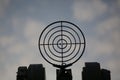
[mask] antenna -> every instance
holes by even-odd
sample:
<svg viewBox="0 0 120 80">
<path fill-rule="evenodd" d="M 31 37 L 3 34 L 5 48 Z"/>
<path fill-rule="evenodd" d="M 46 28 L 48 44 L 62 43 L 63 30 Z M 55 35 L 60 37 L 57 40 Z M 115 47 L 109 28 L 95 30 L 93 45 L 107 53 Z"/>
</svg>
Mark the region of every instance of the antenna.
<svg viewBox="0 0 120 80">
<path fill-rule="evenodd" d="M 85 45 L 86 43 L 84 35 L 81 29 L 76 25 L 70 22 L 66 21 L 58 21 L 54 22 L 50 24 L 44 29 L 40 35 L 38 45 L 40 53 L 45 60 L 49 63 L 53 65 L 54 67 L 61 68 L 65 68 L 70 66 L 79 60 L 82 56 L 85 50 Z"/>
</svg>

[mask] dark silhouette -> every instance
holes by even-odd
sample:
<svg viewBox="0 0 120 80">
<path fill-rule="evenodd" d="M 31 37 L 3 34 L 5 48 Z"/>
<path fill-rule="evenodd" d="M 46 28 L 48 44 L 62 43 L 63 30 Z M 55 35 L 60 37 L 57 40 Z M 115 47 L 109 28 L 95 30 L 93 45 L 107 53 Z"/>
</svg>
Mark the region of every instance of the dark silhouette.
<svg viewBox="0 0 120 80">
<path fill-rule="evenodd" d="M 100 64 L 96 62 L 86 62 L 85 65 L 85 67 L 83 67 L 82 76 L 82 80 L 111 80 L 110 71 L 105 69 L 101 69 L 100 66 Z M 26 66 L 22 66 L 18 67 L 17 78 L 17 80 L 46 80 L 45 71 L 45 69 L 42 64 L 30 64 L 28 68 Z M 72 80 L 72 73 L 71 69 L 59 68 L 61 69 L 57 69 L 56 72 L 56 80 Z"/>
<path fill-rule="evenodd" d="M 72 74 L 71 69 L 58 69 L 56 70 L 57 74 L 57 80 L 72 80 Z"/>
<path fill-rule="evenodd" d="M 18 67 L 18 68 L 17 77 L 16 75 L 17 80 L 27 80 L 27 67 L 25 66 L 21 66 L 23 67 Z"/>
<path fill-rule="evenodd" d="M 102 69 L 100 68 L 100 64 L 96 62 L 87 62 L 89 63 L 85 63 L 85 67 L 83 67 L 82 76 L 82 80 L 111 80 L 110 77 L 110 71 L 106 70 L 107 69 Z"/>
<path fill-rule="evenodd" d="M 17 76 L 17 80 L 45 80 L 45 69 L 42 64 L 30 64 L 28 68 L 28 70 L 26 66 L 20 66 L 18 69 Z"/>
<path fill-rule="evenodd" d="M 103 69 L 101 70 L 102 80 L 111 80 L 110 71 L 105 69 Z"/>
</svg>

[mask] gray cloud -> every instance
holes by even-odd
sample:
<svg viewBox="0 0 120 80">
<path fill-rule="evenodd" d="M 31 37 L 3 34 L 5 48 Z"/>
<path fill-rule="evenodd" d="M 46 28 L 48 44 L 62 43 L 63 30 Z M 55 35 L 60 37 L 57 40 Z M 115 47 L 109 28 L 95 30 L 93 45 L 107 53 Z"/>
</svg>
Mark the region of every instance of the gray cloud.
<svg viewBox="0 0 120 80">
<path fill-rule="evenodd" d="M 6 9 L 8 6 L 10 2 L 10 0 L 0 0 L 0 18 L 4 16 Z"/>
<path fill-rule="evenodd" d="M 76 0 L 73 6 L 74 13 L 74 17 L 79 20 L 82 21 L 91 21 L 97 18 L 98 17 L 99 17 L 107 11 L 108 6 L 100 0 L 96 0 L 98 1 L 94 0 L 89 1 L 87 0 L 82 0 L 80 1 Z"/>
</svg>

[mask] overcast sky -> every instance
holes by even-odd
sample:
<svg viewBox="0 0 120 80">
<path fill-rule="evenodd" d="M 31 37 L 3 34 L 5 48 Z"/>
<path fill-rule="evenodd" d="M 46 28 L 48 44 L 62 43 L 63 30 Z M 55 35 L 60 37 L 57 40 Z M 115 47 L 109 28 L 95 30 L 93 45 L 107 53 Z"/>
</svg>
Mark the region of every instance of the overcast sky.
<svg viewBox="0 0 120 80">
<path fill-rule="evenodd" d="M 120 80 L 120 0 L 0 0 L 0 80 L 16 80 L 16 74 L 18 66 L 28 66 L 33 63 L 36 64 L 42 63 L 46 69 L 46 74 L 47 80 L 56 80 L 55 71 L 56 73 L 56 68 L 54 68 L 44 60 L 41 56 L 39 52 L 38 46 L 38 42 L 39 36 L 42 30 L 49 24 L 56 21 L 61 20 L 69 21 L 79 26 L 85 35 L 87 43 L 86 49 L 84 54 L 80 60 L 71 67 L 73 72 L 73 80 L 82 80 L 81 77 L 81 72 L 85 62 L 98 62 L 101 64 L 101 68 L 103 68 L 107 69 L 111 71 L 111 80 Z"/>
</svg>

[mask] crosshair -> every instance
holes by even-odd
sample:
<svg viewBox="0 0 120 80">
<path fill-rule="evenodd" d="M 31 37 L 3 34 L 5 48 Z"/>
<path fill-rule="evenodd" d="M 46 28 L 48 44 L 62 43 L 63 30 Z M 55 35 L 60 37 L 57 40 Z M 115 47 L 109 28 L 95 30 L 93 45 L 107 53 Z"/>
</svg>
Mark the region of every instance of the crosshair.
<svg viewBox="0 0 120 80">
<path fill-rule="evenodd" d="M 38 44 L 39 50 L 43 58 L 49 63 L 55 66 L 56 68 L 55 64 L 56 65 L 61 67 L 71 65 L 78 61 L 81 57 L 83 54 L 85 50 L 85 45 L 86 43 L 84 35 L 82 31 L 79 27 L 72 23 L 67 21 L 58 21 L 54 22 L 50 24 L 44 29 L 40 35 Z"/>
</svg>

